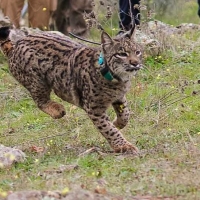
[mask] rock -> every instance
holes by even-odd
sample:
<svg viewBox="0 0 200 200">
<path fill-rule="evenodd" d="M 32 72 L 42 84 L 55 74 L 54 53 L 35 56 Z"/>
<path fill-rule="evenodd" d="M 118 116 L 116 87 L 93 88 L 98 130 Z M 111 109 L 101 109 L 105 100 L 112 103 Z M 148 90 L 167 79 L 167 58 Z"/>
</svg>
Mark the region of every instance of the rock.
<svg viewBox="0 0 200 200">
<path fill-rule="evenodd" d="M 19 162 L 23 162 L 24 161 L 26 156 L 25 153 L 18 149 L 4 146 L 5 145 L 0 145 L 0 168 L 10 167 L 13 163 Z"/>
<path fill-rule="evenodd" d="M 109 194 L 98 194 L 94 192 L 88 191 L 90 190 L 82 189 L 81 187 L 75 186 L 75 188 L 74 188 L 65 194 L 61 193 L 63 192 L 59 192 L 53 191 L 54 192 L 48 191 L 21 191 L 12 193 L 8 195 L 5 199 L 6 200 L 85 200 L 83 199 L 92 200 L 109 200 L 113 199 L 115 200 L 119 200 L 123 199 L 121 197 L 117 197 Z"/>
</svg>

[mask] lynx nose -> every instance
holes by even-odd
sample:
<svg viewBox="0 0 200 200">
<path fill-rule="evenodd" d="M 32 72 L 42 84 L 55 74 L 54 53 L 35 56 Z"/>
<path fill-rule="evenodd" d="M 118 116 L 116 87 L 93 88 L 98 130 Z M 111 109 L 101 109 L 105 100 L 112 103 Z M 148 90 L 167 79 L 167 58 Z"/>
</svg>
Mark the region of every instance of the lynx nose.
<svg viewBox="0 0 200 200">
<path fill-rule="evenodd" d="M 129 63 L 133 66 L 137 66 L 139 64 L 138 60 L 134 60 Z"/>
<path fill-rule="evenodd" d="M 142 69 L 142 65 L 140 64 L 139 60 L 135 59 L 133 60 L 131 60 L 130 65 L 132 69 L 133 70 L 137 70 Z"/>
</svg>

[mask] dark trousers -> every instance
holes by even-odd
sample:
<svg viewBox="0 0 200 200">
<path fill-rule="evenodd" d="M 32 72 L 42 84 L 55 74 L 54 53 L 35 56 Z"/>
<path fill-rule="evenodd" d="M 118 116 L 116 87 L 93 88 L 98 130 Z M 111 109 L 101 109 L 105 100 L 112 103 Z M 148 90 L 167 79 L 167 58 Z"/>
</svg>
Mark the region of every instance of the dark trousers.
<svg viewBox="0 0 200 200">
<path fill-rule="evenodd" d="M 198 0 L 198 6 L 199 4 L 198 12 L 199 18 L 200 16 L 200 0 Z"/>
<path fill-rule="evenodd" d="M 130 0 L 131 5 L 129 4 L 129 0 L 119 0 L 119 4 L 120 20 L 119 25 L 120 29 L 124 30 L 126 31 L 130 29 L 132 23 L 134 23 L 133 20 L 134 20 L 136 25 L 139 25 L 140 23 L 140 12 L 138 8 L 134 8 L 134 5 L 137 4 L 139 5 L 139 0 Z M 131 15 L 132 13 L 132 17 Z"/>
</svg>

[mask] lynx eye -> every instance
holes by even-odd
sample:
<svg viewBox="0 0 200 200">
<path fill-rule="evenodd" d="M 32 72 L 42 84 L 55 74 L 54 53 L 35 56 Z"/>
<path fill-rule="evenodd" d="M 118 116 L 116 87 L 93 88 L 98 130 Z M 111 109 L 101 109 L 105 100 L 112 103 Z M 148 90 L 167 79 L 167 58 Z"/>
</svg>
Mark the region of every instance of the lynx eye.
<svg viewBox="0 0 200 200">
<path fill-rule="evenodd" d="M 141 55 L 141 51 L 137 50 L 136 52 L 135 50 L 135 54 L 138 56 L 139 56 Z"/>
<path fill-rule="evenodd" d="M 116 57 L 121 58 L 125 58 L 129 56 L 129 54 L 125 52 L 120 52 L 122 53 L 118 53 L 117 52 Z"/>
</svg>

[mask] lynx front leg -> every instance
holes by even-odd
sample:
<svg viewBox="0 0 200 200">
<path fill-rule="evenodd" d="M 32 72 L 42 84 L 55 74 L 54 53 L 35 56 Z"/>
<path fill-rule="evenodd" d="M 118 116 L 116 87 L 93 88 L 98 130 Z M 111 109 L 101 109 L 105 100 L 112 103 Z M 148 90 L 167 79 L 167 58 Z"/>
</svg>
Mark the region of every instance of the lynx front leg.
<svg viewBox="0 0 200 200">
<path fill-rule="evenodd" d="M 110 122 L 109 117 L 105 114 L 103 114 L 99 116 L 97 115 L 90 115 L 90 117 L 92 120 L 94 124 L 105 138 L 106 138 L 109 143 L 116 153 L 117 152 L 128 152 L 132 153 L 137 154 L 138 150 L 137 147 L 134 146 L 124 138 L 121 132 Z"/>
<path fill-rule="evenodd" d="M 127 105 L 127 101 L 125 97 L 121 100 L 119 100 L 115 102 L 112 104 L 117 116 L 118 117 L 114 120 L 113 124 L 118 128 L 121 129 L 125 127 L 128 122 L 130 113 L 129 112 L 128 106 Z"/>
</svg>

